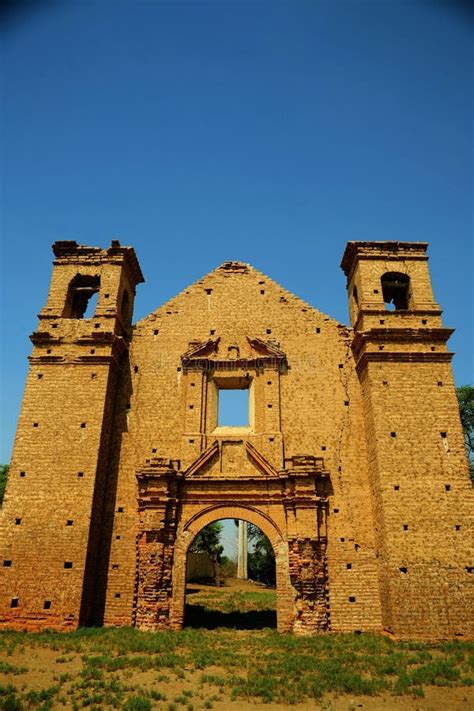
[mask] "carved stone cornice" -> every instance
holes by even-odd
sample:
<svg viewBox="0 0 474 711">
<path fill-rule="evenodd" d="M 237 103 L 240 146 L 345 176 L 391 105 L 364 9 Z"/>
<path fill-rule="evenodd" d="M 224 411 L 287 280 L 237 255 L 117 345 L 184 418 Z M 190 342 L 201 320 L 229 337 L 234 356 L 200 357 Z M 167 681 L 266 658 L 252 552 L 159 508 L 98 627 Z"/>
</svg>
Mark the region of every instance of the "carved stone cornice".
<svg viewBox="0 0 474 711">
<path fill-rule="evenodd" d="M 60 264 L 69 263 L 81 265 L 87 262 L 88 265 L 92 264 L 115 263 L 123 265 L 131 278 L 131 283 L 136 284 L 144 282 L 144 278 L 133 247 L 121 246 L 119 240 L 112 240 L 111 245 L 108 249 L 79 245 L 75 240 L 68 240 L 66 241 L 56 241 L 53 245 L 53 251 L 55 258 L 55 264 Z"/>
<path fill-rule="evenodd" d="M 450 363 L 455 353 L 446 351 L 440 352 L 412 351 L 410 352 L 385 351 L 383 352 L 364 352 L 357 361 L 356 366 L 357 373 L 360 374 L 370 362 L 386 362 L 409 363 L 419 362 L 430 363 Z"/>
<path fill-rule="evenodd" d="M 400 261 L 400 259 L 409 260 L 426 261 L 428 258 L 426 253 L 428 246 L 428 242 L 409 242 L 387 241 L 349 241 L 347 245 L 340 265 L 346 276 L 349 283 L 356 264 L 358 260 L 367 260 Z"/>
<path fill-rule="evenodd" d="M 366 331 L 356 333 L 352 343 L 352 349 L 356 358 L 365 346 L 370 342 L 378 343 L 382 342 L 387 343 L 408 343 L 412 344 L 425 343 L 446 344 L 455 329 L 439 328 L 425 328 L 373 328 Z"/>
<path fill-rule="evenodd" d="M 258 338 L 246 337 L 246 342 L 240 347 L 232 344 L 230 347 L 235 355 L 230 358 L 228 353 L 220 353 L 221 339 L 219 337 L 202 342 L 192 342 L 189 349 L 181 357 L 183 371 L 198 370 L 209 372 L 215 370 L 234 370 L 261 369 L 267 367 L 282 369 L 287 363 L 286 355 L 273 341 L 264 341 Z"/>
</svg>

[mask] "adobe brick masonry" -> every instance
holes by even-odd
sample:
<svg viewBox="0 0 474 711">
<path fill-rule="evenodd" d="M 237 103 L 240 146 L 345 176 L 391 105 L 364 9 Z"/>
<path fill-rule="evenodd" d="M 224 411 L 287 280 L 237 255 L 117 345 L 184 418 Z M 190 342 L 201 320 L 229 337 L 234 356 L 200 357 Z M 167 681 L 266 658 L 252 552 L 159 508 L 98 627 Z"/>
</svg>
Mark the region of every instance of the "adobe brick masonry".
<svg viewBox="0 0 474 711">
<path fill-rule="evenodd" d="M 107 250 L 66 241 L 54 243 L 54 264 L 48 298 L 31 339 L 33 347 L 0 524 L 0 626 L 15 629 L 73 629 L 83 625 L 134 625 L 144 630 L 178 629 L 183 625 L 187 551 L 196 534 L 208 523 L 223 518 L 240 518 L 255 524 L 268 536 L 276 555 L 278 630 L 300 634 L 335 632 L 384 631 L 402 639 L 469 638 L 473 631 L 472 493 L 447 342 L 453 330 L 445 328 L 431 288 L 426 243 L 386 242 L 348 242 L 341 264 L 347 279 L 351 328 L 324 315 L 251 266 L 240 262 L 224 263 L 133 326 L 134 290 L 144 279 L 134 251 L 114 240 Z M 247 427 L 222 427 L 218 421 L 219 393 L 229 388 L 248 392 L 249 420 Z M 93 315 L 87 310 L 91 299 L 98 299 Z"/>
</svg>

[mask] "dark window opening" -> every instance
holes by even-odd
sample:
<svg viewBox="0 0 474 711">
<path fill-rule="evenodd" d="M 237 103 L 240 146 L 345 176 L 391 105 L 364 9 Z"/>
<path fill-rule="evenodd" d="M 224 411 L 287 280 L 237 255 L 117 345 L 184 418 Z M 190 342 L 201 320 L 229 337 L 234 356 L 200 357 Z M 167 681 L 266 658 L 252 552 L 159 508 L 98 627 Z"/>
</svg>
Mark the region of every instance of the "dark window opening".
<svg viewBox="0 0 474 711">
<path fill-rule="evenodd" d="M 410 278 L 405 274 L 394 272 L 386 272 L 381 278 L 382 291 L 383 297 L 386 307 L 390 310 L 405 310 L 409 308 L 409 294 Z"/>
<path fill-rule="evenodd" d="M 11 600 L 10 607 L 13 608 L 17 608 L 19 604 L 19 599 L 17 598 L 12 598 Z"/>
<path fill-rule="evenodd" d="M 406 567 L 400 567 L 399 569 L 401 573 L 406 574 L 408 572 L 408 568 Z"/>
<path fill-rule="evenodd" d="M 73 563 L 69 561 L 65 561 L 64 564 L 64 568 L 67 569 L 72 569 L 73 565 Z"/>
<path fill-rule="evenodd" d="M 353 603 L 354 602 L 356 601 L 356 597 L 354 596 L 350 596 L 349 598 L 349 602 Z"/>
<path fill-rule="evenodd" d="M 359 302 L 358 295 L 358 291 L 357 286 L 354 286 L 352 293 L 355 303 L 358 304 Z"/>
<path fill-rule="evenodd" d="M 10 560 L 4 560 L 3 562 L 3 566 L 6 567 L 11 567 L 12 563 L 12 561 Z"/>
<path fill-rule="evenodd" d="M 43 609 L 47 610 L 51 609 L 51 606 L 52 604 L 50 600 L 45 600 L 44 602 Z"/>
<path fill-rule="evenodd" d="M 63 313 L 63 317 L 80 319 L 83 318 L 89 318 L 94 315 L 100 287 L 100 277 L 97 275 L 92 276 L 88 275 L 77 274 L 72 280 L 69 286 L 65 307 Z"/>
</svg>

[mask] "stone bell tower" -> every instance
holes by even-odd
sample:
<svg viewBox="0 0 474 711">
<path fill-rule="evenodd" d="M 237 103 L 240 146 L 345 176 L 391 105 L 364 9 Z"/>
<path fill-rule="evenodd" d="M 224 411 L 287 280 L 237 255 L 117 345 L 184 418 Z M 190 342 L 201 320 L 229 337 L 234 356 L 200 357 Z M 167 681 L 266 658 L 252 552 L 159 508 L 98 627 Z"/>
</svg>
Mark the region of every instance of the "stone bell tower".
<svg viewBox="0 0 474 711">
<path fill-rule="evenodd" d="M 383 242 L 348 242 L 341 265 L 347 277 L 351 321 L 354 329 L 352 346 L 364 401 L 364 414 L 376 533 L 383 627 L 399 637 L 452 637 L 472 634 L 472 567 L 468 508 L 472 497 L 458 407 L 450 363 L 452 355 L 446 345 L 453 330 L 442 327 L 440 308 L 433 298 L 425 243 Z"/>
<path fill-rule="evenodd" d="M 47 303 L 39 315 L 38 329 L 32 335 L 33 349 L 0 523 L 1 556 L 0 623 L 11 627 L 71 629 L 90 621 L 100 534 L 101 517 L 107 480 L 108 460 L 119 362 L 128 349 L 135 288 L 144 279 L 134 251 L 114 240 L 108 249 L 82 247 L 72 240 L 54 243 L 55 260 Z M 95 312 L 89 307 L 96 298 Z"/>
</svg>

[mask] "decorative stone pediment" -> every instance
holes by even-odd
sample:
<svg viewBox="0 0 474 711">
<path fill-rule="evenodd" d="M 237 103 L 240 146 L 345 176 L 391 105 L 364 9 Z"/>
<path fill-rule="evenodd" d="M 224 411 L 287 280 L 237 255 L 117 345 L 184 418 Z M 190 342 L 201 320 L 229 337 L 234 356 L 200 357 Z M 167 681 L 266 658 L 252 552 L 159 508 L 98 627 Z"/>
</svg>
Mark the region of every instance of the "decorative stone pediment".
<svg viewBox="0 0 474 711">
<path fill-rule="evenodd" d="M 258 450 L 255 446 L 248 441 L 234 437 L 216 439 L 213 443 L 192 462 L 184 472 L 184 477 L 189 478 L 218 477 L 225 476 L 246 478 L 255 476 L 278 477 L 279 473 Z"/>
<path fill-rule="evenodd" d="M 182 366 L 184 370 L 194 369 L 207 370 L 236 368 L 234 369 L 261 368 L 267 366 L 281 369 L 287 362 L 286 355 L 280 348 L 278 343 L 274 341 L 267 341 L 257 338 L 247 337 L 243 339 L 231 339 L 219 337 L 202 342 L 198 341 L 190 341 L 189 348 L 181 357 Z"/>
</svg>

